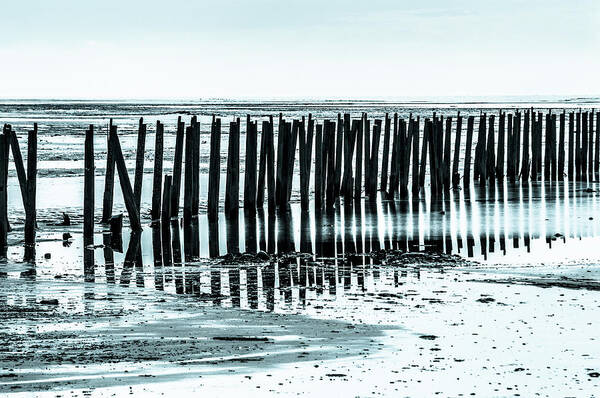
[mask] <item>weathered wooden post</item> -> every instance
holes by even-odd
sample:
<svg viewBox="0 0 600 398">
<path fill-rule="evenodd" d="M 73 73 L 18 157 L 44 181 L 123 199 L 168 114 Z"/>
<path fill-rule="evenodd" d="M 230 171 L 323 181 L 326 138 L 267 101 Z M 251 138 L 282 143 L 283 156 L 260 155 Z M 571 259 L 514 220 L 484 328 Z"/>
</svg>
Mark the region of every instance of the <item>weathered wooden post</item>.
<svg viewBox="0 0 600 398">
<path fill-rule="evenodd" d="M 207 205 L 208 209 L 208 216 L 209 220 L 214 221 L 218 219 L 219 196 L 220 182 L 220 153 L 221 131 L 221 119 L 214 119 L 212 123 L 211 132 L 211 142 L 210 151 L 209 170 L 208 201 Z"/>
<path fill-rule="evenodd" d="M 488 136 L 487 141 L 487 145 L 486 168 L 487 176 L 491 183 L 492 188 L 495 182 L 495 168 L 496 164 L 495 157 L 495 115 L 491 114 L 489 117 Z"/>
<path fill-rule="evenodd" d="M 568 135 L 569 133 L 568 154 L 568 162 L 567 171 L 569 180 L 574 180 L 574 150 L 575 152 L 574 143 L 574 113 L 570 111 L 569 116 L 569 130 Z"/>
<path fill-rule="evenodd" d="M 274 125 L 272 115 L 269 119 L 268 138 L 267 144 L 267 182 L 268 204 L 268 211 L 270 215 L 274 214 L 276 209 L 276 204 L 275 195 L 276 191 L 275 172 L 275 160 L 274 137 Z"/>
<path fill-rule="evenodd" d="M 530 120 L 529 111 L 525 110 L 524 122 L 523 139 L 522 162 L 521 175 L 523 184 L 527 184 L 529 180 L 529 169 L 530 165 L 529 154 L 529 148 L 530 126 Z"/>
<path fill-rule="evenodd" d="M 356 150 L 354 186 L 354 199 L 357 200 L 361 198 L 362 194 L 362 178 L 363 156 L 363 123 L 359 121 L 355 139 Z"/>
<path fill-rule="evenodd" d="M 499 117 L 498 136 L 497 150 L 496 167 L 496 175 L 497 179 L 501 182 L 504 180 L 505 170 L 504 166 L 505 158 L 505 114 L 501 109 L 500 111 Z"/>
<path fill-rule="evenodd" d="M 420 124 L 420 117 L 418 116 L 416 120 L 415 133 L 412 138 L 413 138 L 413 151 L 412 174 L 412 189 L 413 199 L 417 199 L 419 191 L 420 184 L 419 169 L 419 146 Z"/>
<path fill-rule="evenodd" d="M 326 151 L 326 201 L 326 208 L 329 210 L 333 209 L 335 204 L 335 184 L 336 180 L 335 177 L 335 157 L 336 151 L 335 147 L 336 143 L 335 134 L 336 130 L 336 126 L 335 122 L 328 121 L 325 125 L 326 133 L 325 138 L 327 142 Z"/>
<path fill-rule="evenodd" d="M 256 209 L 256 197 L 257 179 L 256 175 L 257 169 L 257 127 L 256 122 L 252 122 L 250 119 L 250 115 L 247 115 L 246 124 L 246 150 L 245 165 L 244 188 L 244 208 L 250 210 Z"/>
<path fill-rule="evenodd" d="M 315 171 L 314 186 L 315 198 L 314 196 L 315 210 L 320 211 L 323 205 L 323 127 L 320 123 L 316 125 L 315 146 Z"/>
<path fill-rule="evenodd" d="M 92 124 L 86 131 L 84 147 L 84 222 L 83 230 L 84 238 L 84 242 L 85 246 L 93 244 L 94 224 L 95 173 L 94 160 L 94 154 L 93 137 L 94 133 Z"/>
<path fill-rule="evenodd" d="M 382 122 L 380 119 L 376 119 L 374 124 L 373 131 L 373 140 L 371 150 L 370 159 L 371 163 L 369 167 L 369 196 L 371 200 L 375 200 L 377 192 L 378 163 L 379 144 L 380 142 L 381 128 Z"/>
<path fill-rule="evenodd" d="M 170 228 L 171 211 L 171 207 L 172 177 L 167 174 L 164 178 L 163 195 L 162 199 L 161 216 L 161 222 L 163 228 Z M 170 242 L 168 240 L 167 242 L 163 242 L 163 246 L 170 246 Z"/>
<path fill-rule="evenodd" d="M 158 120 L 156 126 L 154 159 L 153 182 L 153 190 L 152 201 L 151 216 L 152 222 L 158 221 L 160 218 L 162 180 L 163 164 L 163 159 L 164 143 L 163 145 L 164 125 Z"/>
<path fill-rule="evenodd" d="M 140 118 L 139 121 L 137 142 L 136 161 L 136 165 L 134 177 L 134 193 L 136 204 L 138 211 L 141 211 L 141 199 L 143 180 L 144 169 L 145 151 L 145 143 L 147 126 L 143 122 L 143 118 Z"/>
<path fill-rule="evenodd" d="M 337 199 L 340 195 L 340 191 L 342 172 L 342 162 L 343 146 L 344 136 L 343 125 L 342 121 L 341 114 L 338 113 L 337 125 L 336 138 L 336 142 L 335 146 L 336 150 L 335 155 L 334 195 Z"/>
<path fill-rule="evenodd" d="M 452 121 L 452 117 L 447 117 L 446 120 L 445 132 L 444 141 L 444 148 L 443 171 L 443 183 L 444 191 L 449 192 L 451 179 L 450 177 L 451 149 L 451 135 Z"/>
<path fill-rule="evenodd" d="M 267 152 L 267 141 L 268 137 L 267 134 L 268 124 L 267 120 L 262 122 L 260 155 L 257 188 L 256 204 L 259 209 L 263 207 L 264 203 L 265 193 L 266 172 Z"/>
<path fill-rule="evenodd" d="M 37 123 L 34 123 L 33 130 L 28 131 L 28 147 L 27 170 L 27 200 L 25 204 L 26 208 L 25 235 L 25 244 L 34 244 L 35 240 L 36 216 L 37 211 L 36 206 L 37 173 L 37 151 L 38 141 L 37 137 L 38 129 Z M 89 126 L 92 131 L 90 134 L 93 134 L 93 130 L 93 126 Z M 93 217 L 91 223 L 93 224 Z"/>
<path fill-rule="evenodd" d="M 195 116 L 191 120 L 192 130 L 192 198 L 191 209 L 192 215 L 197 215 L 199 210 L 199 189 L 200 167 L 200 142 L 201 144 L 200 135 L 201 129 L 200 124 Z M 194 242 L 196 242 L 195 238 Z"/>
<path fill-rule="evenodd" d="M 560 181 L 564 180 L 564 169 L 565 155 L 564 151 L 565 131 L 565 110 L 560 114 L 559 123 L 559 129 L 558 162 L 558 178 Z"/>
<path fill-rule="evenodd" d="M 236 212 L 239 206 L 239 136 L 240 134 L 239 121 L 230 122 L 229 139 L 228 149 L 227 170 L 226 178 L 225 209 L 226 213 L 230 215 L 234 212 Z"/>
<path fill-rule="evenodd" d="M 457 117 L 457 123 L 455 141 L 453 157 L 452 176 L 452 185 L 454 189 L 458 188 L 460 180 L 459 168 L 460 154 L 460 146 L 462 130 L 462 117 L 459 110 Z"/>
<path fill-rule="evenodd" d="M 171 191 L 170 213 L 172 217 L 178 217 L 179 215 L 182 169 L 184 139 L 185 123 L 181 121 L 181 117 L 179 117 L 177 123 L 176 138 L 174 159 Z"/>
<path fill-rule="evenodd" d="M 101 221 L 103 223 L 108 223 L 112 215 L 113 201 L 114 179 L 115 170 L 114 155 L 111 146 L 110 136 L 113 129 L 112 119 L 110 119 L 107 134 L 107 152 L 105 178 L 105 184 L 103 196 L 103 213 Z"/>
<path fill-rule="evenodd" d="M 287 158 L 289 162 L 286 169 L 286 180 L 285 184 L 286 188 L 285 205 L 288 204 L 291 197 L 294 173 L 296 152 L 297 148 L 297 142 L 299 130 L 299 126 L 300 122 L 296 119 L 291 123 L 286 123 L 287 135 L 290 141 L 287 150 Z"/>
<path fill-rule="evenodd" d="M 2 134 L 0 137 L 0 258 L 6 258 L 7 250 L 7 245 L 8 223 L 7 219 L 8 211 L 7 179 L 8 173 L 8 150 L 9 144 L 7 141 L 7 134 Z M 6 132 L 6 124 L 4 128 Z"/>
<path fill-rule="evenodd" d="M 463 182 L 465 190 L 468 190 L 470 186 L 470 176 L 471 158 L 472 142 L 474 122 L 474 116 L 469 116 L 467 120 L 467 130 L 466 143 L 464 163 Z"/>
<path fill-rule="evenodd" d="M 387 191 L 388 173 L 388 161 L 389 155 L 391 120 L 387 112 L 385 116 L 384 133 L 383 149 L 382 164 L 381 181 L 380 185 L 380 189 L 383 193 Z M 394 116 L 395 120 L 397 119 L 397 112 Z M 392 169 L 395 169 L 393 162 L 392 164 Z M 391 158 L 394 158 L 393 153 Z"/>
</svg>

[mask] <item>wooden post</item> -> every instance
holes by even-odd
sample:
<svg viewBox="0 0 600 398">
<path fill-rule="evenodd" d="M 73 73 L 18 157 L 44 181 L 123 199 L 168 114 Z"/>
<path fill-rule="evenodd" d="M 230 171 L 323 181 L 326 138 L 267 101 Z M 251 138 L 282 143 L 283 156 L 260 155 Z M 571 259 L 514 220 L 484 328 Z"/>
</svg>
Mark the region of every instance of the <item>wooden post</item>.
<svg viewBox="0 0 600 398">
<path fill-rule="evenodd" d="M 244 208 L 247 209 L 252 210 L 256 209 L 256 199 L 257 179 L 256 175 L 257 169 L 257 127 L 256 122 L 252 122 L 250 119 L 250 115 L 247 115 L 246 124 L 246 148 L 245 167 L 244 190 Z"/>
<path fill-rule="evenodd" d="M 209 220 L 214 221 L 218 219 L 219 197 L 221 168 L 220 163 L 221 162 L 220 155 L 221 133 L 221 119 L 213 119 L 211 130 L 211 144 L 210 149 L 209 172 L 208 195 L 208 201 L 207 205 L 208 209 L 208 216 Z"/>
<path fill-rule="evenodd" d="M 569 139 L 568 148 L 568 162 L 567 171 L 569 180 L 574 180 L 574 150 L 575 152 L 574 143 L 574 113 L 570 111 L 569 116 L 569 130 L 568 135 L 569 133 L 568 141 Z"/>
<path fill-rule="evenodd" d="M 470 178 L 471 156 L 472 142 L 474 122 L 474 116 L 469 116 L 467 120 L 467 132 L 465 154 L 464 165 L 463 180 L 463 184 L 466 191 L 470 186 Z"/>
<path fill-rule="evenodd" d="M 511 183 L 515 181 L 515 175 L 516 173 L 514 156 L 515 158 L 515 148 L 514 141 L 515 137 L 513 125 L 513 115 L 508 113 L 507 134 L 507 148 L 506 153 L 507 175 L 508 179 Z"/>
<path fill-rule="evenodd" d="M 312 158 L 312 150 L 313 132 L 314 128 L 311 116 L 309 114 L 309 130 L 307 135 L 305 127 L 305 122 L 304 117 L 300 126 L 300 179 L 301 201 L 301 208 L 304 212 L 309 210 L 309 188 Z"/>
<path fill-rule="evenodd" d="M 107 135 L 107 158 L 105 177 L 105 184 L 103 196 L 103 213 L 101 223 L 108 223 L 112 215 L 113 200 L 114 180 L 115 169 L 114 156 L 111 146 L 111 142 L 110 138 L 112 130 L 113 130 L 112 119 L 110 119 Z"/>
<path fill-rule="evenodd" d="M 193 150 L 192 145 L 193 137 L 192 126 L 188 126 L 185 130 L 185 152 L 184 150 L 185 162 L 184 187 L 184 225 L 190 225 L 192 216 L 193 182 L 193 163 L 192 159 L 193 155 Z M 209 219 L 210 217 L 210 204 L 209 206 Z M 212 125 L 214 129 L 214 120 Z"/>
<path fill-rule="evenodd" d="M 93 125 L 90 125 L 88 130 L 86 130 L 84 156 L 84 223 L 83 230 L 85 247 L 93 243 L 94 225 L 94 200 L 95 196 L 94 192 L 95 188 L 94 146 L 93 145 Z"/>
<path fill-rule="evenodd" d="M 550 168 L 551 162 L 550 158 L 551 146 L 551 114 L 547 113 L 545 122 L 544 156 L 544 181 L 550 181 Z"/>
<path fill-rule="evenodd" d="M 334 197 L 337 198 L 340 196 L 340 191 L 342 172 L 342 158 L 343 148 L 344 134 L 343 125 L 342 121 L 341 114 L 338 113 L 337 125 L 336 136 L 336 143 L 335 164 L 334 187 Z"/>
<path fill-rule="evenodd" d="M 364 150 L 363 155 L 364 157 L 363 161 L 364 169 L 364 174 L 363 176 L 364 180 L 364 184 L 365 194 L 368 194 L 369 175 L 370 159 L 370 153 L 371 155 L 370 146 L 371 146 L 370 121 L 368 118 L 366 113 L 363 113 L 363 132 Z"/>
<path fill-rule="evenodd" d="M 297 146 L 297 142 L 299 130 L 299 126 L 300 122 L 297 120 L 293 120 L 292 124 L 287 123 L 286 126 L 287 131 L 287 135 L 289 138 L 289 144 L 287 147 L 287 159 L 290 159 L 286 169 L 286 191 L 285 204 L 287 205 L 291 197 L 294 173 L 296 152 Z"/>
<path fill-rule="evenodd" d="M 381 181 L 380 185 L 380 189 L 383 193 L 387 191 L 388 173 L 388 167 L 389 149 L 390 139 L 391 121 L 387 112 L 385 116 L 384 133 L 383 149 L 382 164 Z M 397 119 L 397 112 L 394 117 Z"/>
<path fill-rule="evenodd" d="M 181 121 L 181 117 L 179 117 L 177 123 L 176 138 L 173 171 L 171 190 L 170 215 L 172 217 L 179 218 L 180 197 L 183 154 L 185 123 Z"/>
<path fill-rule="evenodd" d="M 455 139 L 454 151 L 453 155 L 452 178 L 452 184 L 453 188 L 458 188 L 460 179 L 459 169 L 460 153 L 460 146 L 462 130 L 462 117 L 459 110 L 457 117 L 457 123 Z"/>
<path fill-rule="evenodd" d="M 237 211 L 239 204 L 239 136 L 240 134 L 239 121 L 230 122 L 229 138 L 227 167 L 225 202 L 224 204 L 226 213 L 230 214 Z"/>
<path fill-rule="evenodd" d="M 286 179 L 285 175 L 285 171 L 287 168 L 288 160 L 286 156 L 286 146 L 289 142 L 287 138 L 287 133 L 285 125 L 285 121 L 280 112 L 278 126 L 277 149 L 276 179 L 275 191 L 276 201 L 278 206 L 281 206 L 284 201 L 283 198 L 283 191 L 287 192 L 284 187 Z"/>
<path fill-rule="evenodd" d="M 581 161 L 581 165 L 582 179 L 585 180 L 587 176 L 588 172 L 588 164 L 587 160 L 588 146 L 588 112 L 583 112 L 581 117 L 582 121 L 582 140 Z"/>
<path fill-rule="evenodd" d="M 522 162 L 521 172 L 522 180 L 522 184 L 527 184 L 529 180 L 529 169 L 530 165 L 529 154 L 529 148 L 530 126 L 530 118 L 529 113 L 526 109 L 524 120 L 523 139 Z"/>
<path fill-rule="evenodd" d="M 7 251 L 8 217 L 8 198 L 7 194 L 8 158 L 8 150 L 9 144 L 7 141 L 8 134 L 2 134 L 0 137 L 0 258 L 6 258 Z M 5 124 L 4 130 L 8 129 Z"/>
<path fill-rule="evenodd" d="M 161 212 L 161 222 L 163 228 L 170 228 L 171 211 L 171 207 L 172 177 L 169 175 L 165 175 L 164 180 L 163 192 Z M 170 246 L 170 242 L 163 242 L 163 246 Z"/>
<path fill-rule="evenodd" d="M 579 111 L 576 116 L 576 134 L 575 157 L 576 180 L 579 181 L 582 179 L 581 166 L 581 112 Z"/>
<path fill-rule="evenodd" d="M 556 114 L 551 114 L 551 136 L 550 134 L 551 142 L 551 154 L 550 152 L 551 158 L 551 180 L 555 181 L 557 174 L 557 157 L 556 134 Z"/>
<path fill-rule="evenodd" d="M 29 244 L 33 244 L 35 240 L 36 216 L 37 211 L 36 208 L 37 171 L 37 150 L 38 142 L 37 138 L 38 128 L 37 123 L 34 123 L 33 130 L 28 131 L 28 147 L 27 170 L 27 195 L 26 206 L 25 237 L 25 243 Z M 90 126 L 91 133 L 89 134 L 93 135 L 93 126 Z M 93 230 L 93 214 L 92 216 L 91 224 Z M 92 170 L 92 184 L 94 178 Z M 93 159 L 92 161 L 92 168 L 93 166 Z M 84 196 L 85 194 L 85 187 L 84 189 Z"/>
<path fill-rule="evenodd" d="M 429 128 L 424 126 L 427 124 L 427 119 L 424 124 L 423 136 L 423 140 L 421 153 L 419 173 L 419 187 L 423 188 L 425 183 L 426 166 L 427 158 L 427 149 L 430 138 L 429 137 Z"/>
<path fill-rule="evenodd" d="M 321 124 L 317 124 L 316 128 L 315 145 L 315 167 L 314 190 L 314 195 L 315 210 L 318 211 L 322 208 L 323 204 L 323 150 L 322 152 L 323 144 L 323 127 Z"/>
<path fill-rule="evenodd" d="M 412 174 L 412 187 L 413 199 L 416 199 L 416 195 L 418 194 L 420 185 L 419 168 L 419 146 L 420 124 L 420 117 L 417 117 L 416 122 L 414 133 L 412 137 L 413 139 L 413 151 Z"/>
<path fill-rule="evenodd" d="M 268 208 L 269 214 L 274 214 L 276 207 L 275 194 L 276 190 L 275 175 L 275 161 L 274 138 L 274 127 L 273 118 L 270 116 L 269 121 L 268 136 L 269 138 L 267 142 L 267 181 L 268 203 Z"/>
<path fill-rule="evenodd" d="M 394 115 L 394 123 L 391 140 L 393 140 L 392 145 L 391 163 L 389 169 L 389 183 L 385 183 L 389 186 L 388 194 L 389 198 L 393 198 L 399 184 L 399 171 L 397 166 L 398 164 L 401 150 L 401 146 L 400 140 L 405 138 L 399 134 L 398 115 L 396 112 Z M 385 136 L 384 139 L 384 161 L 382 165 L 382 187 L 387 177 L 388 171 L 387 158 L 385 152 Z M 385 128 L 390 129 L 389 124 Z M 389 123 L 386 118 L 386 123 Z"/>
<path fill-rule="evenodd" d="M 536 114 L 532 107 L 531 112 L 531 124 L 532 146 L 532 154 L 531 177 L 531 181 L 537 181 L 537 177 L 539 172 L 538 159 L 539 153 L 538 149 L 541 144 L 539 137 L 538 130 L 538 126 L 539 122 L 536 118 Z"/>
<path fill-rule="evenodd" d="M 8 135 L 8 139 L 11 150 L 13 154 L 13 158 L 19 182 L 22 200 L 25 211 L 27 212 L 28 207 L 27 200 L 27 178 L 17 136 L 14 130 L 11 129 L 7 130 Z"/>
<path fill-rule="evenodd" d="M 484 186 L 486 182 L 487 178 L 487 172 L 486 168 L 487 160 L 486 132 L 487 116 L 485 113 L 480 116 L 479 126 L 479 130 L 481 142 L 481 145 L 478 144 L 480 147 L 479 164 L 479 170 L 478 174 L 480 182 L 480 185 Z"/>
<path fill-rule="evenodd" d="M 430 174 L 430 182 L 431 198 L 433 199 L 437 198 L 438 192 L 438 176 L 437 149 L 437 141 L 436 137 L 438 133 L 437 129 L 438 125 L 436 116 L 434 113 L 433 120 L 425 119 L 424 136 L 426 136 L 428 141 Z"/>
<path fill-rule="evenodd" d="M 514 170 L 515 176 L 518 180 L 520 169 L 520 156 L 521 148 L 520 150 L 521 134 L 521 113 L 517 110 L 515 114 L 514 125 L 514 137 L 515 135 L 514 142 Z"/>
<path fill-rule="evenodd" d="M 344 189 L 344 196 L 345 202 L 350 203 L 354 193 L 354 180 L 352 167 L 355 147 L 355 142 L 357 137 L 359 125 L 357 120 L 351 120 L 349 114 L 346 114 L 344 118 L 344 123 L 346 131 L 345 136 L 347 144 L 347 150 L 345 154 L 344 165 L 344 178 L 345 182 Z M 351 128 L 349 127 L 351 122 Z"/>
<path fill-rule="evenodd" d="M 410 115 L 408 131 L 404 119 L 399 120 L 397 136 L 398 143 L 397 148 L 397 153 L 395 157 L 395 164 L 392 165 L 397 171 L 396 181 L 399 181 L 394 187 L 394 192 L 397 185 L 399 188 L 400 197 L 404 199 L 408 196 L 408 171 L 410 158 L 410 154 L 412 143 L 412 139 L 411 135 L 414 128 L 414 121 Z"/>
<path fill-rule="evenodd" d="M 496 176 L 499 182 L 504 180 L 504 174 L 505 170 L 504 166 L 505 150 L 505 113 L 500 110 L 499 119 L 498 140 L 497 147 L 496 170 Z"/>
<path fill-rule="evenodd" d="M 152 222 L 158 221 L 160 218 L 162 180 L 163 164 L 163 145 L 164 125 L 159 121 L 157 121 L 156 128 L 155 143 L 154 160 L 153 183 L 153 188 L 152 203 L 151 216 Z"/>
<path fill-rule="evenodd" d="M 564 180 L 564 171 L 565 155 L 564 151 L 565 131 L 565 110 L 560 114 L 559 123 L 559 127 L 558 158 L 558 178 L 560 181 Z"/>
<path fill-rule="evenodd" d="M 486 161 L 486 168 L 487 176 L 491 183 L 492 187 L 494 186 L 495 182 L 495 167 L 496 163 L 495 158 L 495 115 L 491 114 L 489 117 L 488 136 L 487 140 Z"/>
<path fill-rule="evenodd" d="M 336 181 L 335 174 L 335 157 L 336 151 L 335 147 L 336 143 L 335 135 L 336 129 L 336 123 L 330 121 L 325 123 L 326 133 L 325 138 L 327 141 L 326 158 L 327 162 L 326 169 L 326 208 L 330 210 L 333 209 L 335 202 L 335 185 Z"/>
<path fill-rule="evenodd" d="M 588 113 L 589 120 L 588 121 L 588 181 L 593 181 L 593 149 L 594 151 L 593 144 L 593 110 Z"/>
<path fill-rule="evenodd" d="M 369 167 L 369 174 L 370 172 L 369 181 L 369 196 L 371 200 L 375 200 L 377 192 L 378 163 L 379 144 L 380 142 L 381 128 L 382 122 L 380 119 L 376 119 L 374 123 L 373 132 L 373 140 L 371 150 L 370 159 L 371 163 Z"/>
<path fill-rule="evenodd" d="M 115 126 L 111 132 L 111 143 L 114 154 L 116 168 L 119 175 L 119 179 L 125 204 L 129 217 L 132 230 L 137 231 L 142 230 L 139 214 L 135 204 L 135 199 L 126 167 L 117 133 L 116 127 Z"/>
<path fill-rule="evenodd" d="M 450 167 L 451 159 L 450 161 L 451 153 L 451 137 L 452 117 L 447 117 L 446 120 L 444 142 L 444 148 L 443 171 L 443 186 L 445 191 L 450 191 Z"/>
<path fill-rule="evenodd" d="M 596 112 L 596 133 L 595 138 L 596 136 L 595 145 L 595 156 L 594 171 L 597 179 L 600 171 L 600 112 Z"/>
<path fill-rule="evenodd" d="M 143 118 L 140 118 L 139 121 L 137 145 L 136 158 L 136 165 L 134 177 L 134 193 L 136 206 L 140 212 L 141 210 L 141 200 L 144 168 L 145 152 L 146 126 L 143 122 Z"/>
<path fill-rule="evenodd" d="M 200 151 L 200 133 L 201 129 L 200 124 L 195 116 L 191 120 L 192 130 L 192 198 L 191 209 L 192 215 L 197 215 L 199 208 L 199 197 Z"/>
<path fill-rule="evenodd" d="M 256 204 L 258 208 L 262 208 L 264 204 L 265 192 L 266 171 L 267 151 L 267 141 L 268 137 L 266 132 L 268 128 L 268 124 L 267 120 L 262 122 L 261 139 L 260 156 L 259 165 L 259 172 L 258 176 L 257 191 Z"/>
<path fill-rule="evenodd" d="M 356 138 L 355 142 L 356 148 L 356 159 L 354 183 L 354 199 L 357 200 L 361 198 L 362 194 L 362 184 L 363 150 L 363 123 L 359 122 L 356 134 Z"/>
</svg>

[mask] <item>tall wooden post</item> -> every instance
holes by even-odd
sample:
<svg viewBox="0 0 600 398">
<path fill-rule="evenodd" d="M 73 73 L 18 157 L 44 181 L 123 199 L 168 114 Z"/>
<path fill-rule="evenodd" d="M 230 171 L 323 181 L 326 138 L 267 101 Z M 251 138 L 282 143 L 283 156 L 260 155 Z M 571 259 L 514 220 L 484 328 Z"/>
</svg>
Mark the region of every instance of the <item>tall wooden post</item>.
<svg viewBox="0 0 600 398">
<path fill-rule="evenodd" d="M 151 216 L 152 222 L 158 221 L 160 218 L 162 183 L 163 161 L 163 152 L 164 148 L 163 145 L 164 125 L 159 121 L 156 122 L 156 127 L 154 159 L 153 182 L 153 190 L 152 201 Z"/>
</svg>

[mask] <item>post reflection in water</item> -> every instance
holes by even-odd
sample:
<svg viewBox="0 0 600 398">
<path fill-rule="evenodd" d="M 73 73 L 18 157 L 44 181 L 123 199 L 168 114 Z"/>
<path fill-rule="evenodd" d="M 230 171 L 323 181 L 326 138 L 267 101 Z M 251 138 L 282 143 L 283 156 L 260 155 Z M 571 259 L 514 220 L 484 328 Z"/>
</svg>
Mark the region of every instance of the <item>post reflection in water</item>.
<svg viewBox="0 0 600 398">
<path fill-rule="evenodd" d="M 274 213 L 240 211 L 209 223 L 206 216 L 195 217 L 190 225 L 182 226 L 174 219 L 167 225 L 156 224 L 144 232 L 124 237 L 128 247 L 124 256 L 112 249 L 116 239 L 108 234 L 103 235 L 104 270 L 107 284 L 117 281 L 124 286 L 137 286 L 194 295 L 212 304 L 270 311 L 288 308 L 319 298 L 331 299 L 347 292 L 367 292 L 380 279 L 389 279 L 394 286 L 401 286 L 403 278 L 421 277 L 417 268 L 386 268 L 377 252 L 383 249 L 407 252 L 426 251 L 460 255 L 480 261 L 495 263 L 533 262 L 542 263 L 548 258 L 556 259 L 567 258 L 575 251 L 585 257 L 585 250 L 593 250 L 598 239 L 598 228 L 594 217 L 598 209 L 598 194 L 572 182 L 559 182 L 543 184 L 498 184 L 492 192 L 473 188 L 469 195 L 456 190 L 452 198 L 434 203 L 384 200 L 338 204 L 330 211 L 304 212 L 295 204 Z M 93 250 L 85 250 L 86 271 L 90 260 L 93 279 Z M 152 261 L 145 257 L 141 247 L 148 247 L 152 245 Z M 265 255 L 255 256 L 258 251 L 265 251 L 271 256 L 269 261 Z M 200 242 L 200 236 L 206 236 L 209 242 Z M 242 247 L 245 254 L 238 255 Z"/>
</svg>

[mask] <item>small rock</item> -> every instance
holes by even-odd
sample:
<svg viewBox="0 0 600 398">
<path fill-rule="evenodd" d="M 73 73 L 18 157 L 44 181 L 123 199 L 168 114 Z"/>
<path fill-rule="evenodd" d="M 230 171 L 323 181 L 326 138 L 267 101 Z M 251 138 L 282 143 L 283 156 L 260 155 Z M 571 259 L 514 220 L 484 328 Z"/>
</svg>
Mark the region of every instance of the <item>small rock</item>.
<svg viewBox="0 0 600 398">
<path fill-rule="evenodd" d="M 256 258 L 261 261 L 269 261 L 270 259 L 270 255 L 263 251 L 259 251 L 256 255 Z"/>
<path fill-rule="evenodd" d="M 57 305 L 59 304 L 58 299 L 42 299 L 40 302 L 40 304 L 45 305 Z"/>
<path fill-rule="evenodd" d="M 600 377 L 600 372 L 592 372 L 587 375 L 594 378 L 596 378 Z"/>
<path fill-rule="evenodd" d="M 495 301 L 495 299 L 491 297 L 483 297 L 476 300 L 477 302 L 486 303 L 490 303 Z"/>
<path fill-rule="evenodd" d="M 432 335 L 420 335 L 419 338 L 426 340 L 434 340 L 438 338 L 438 336 Z"/>
<path fill-rule="evenodd" d="M 62 238 L 63 240 L 67 240 L 71 238 L 72 238 L 72 236 L 69 232 L 65 232 L 64 234 L 63 232 Z"/>
<path fill-rule="evenodd" d="M 51 254 L 49 253 L 45 253 L 44 256 L 45 259 L 51 259 Z"/>
</svg>

